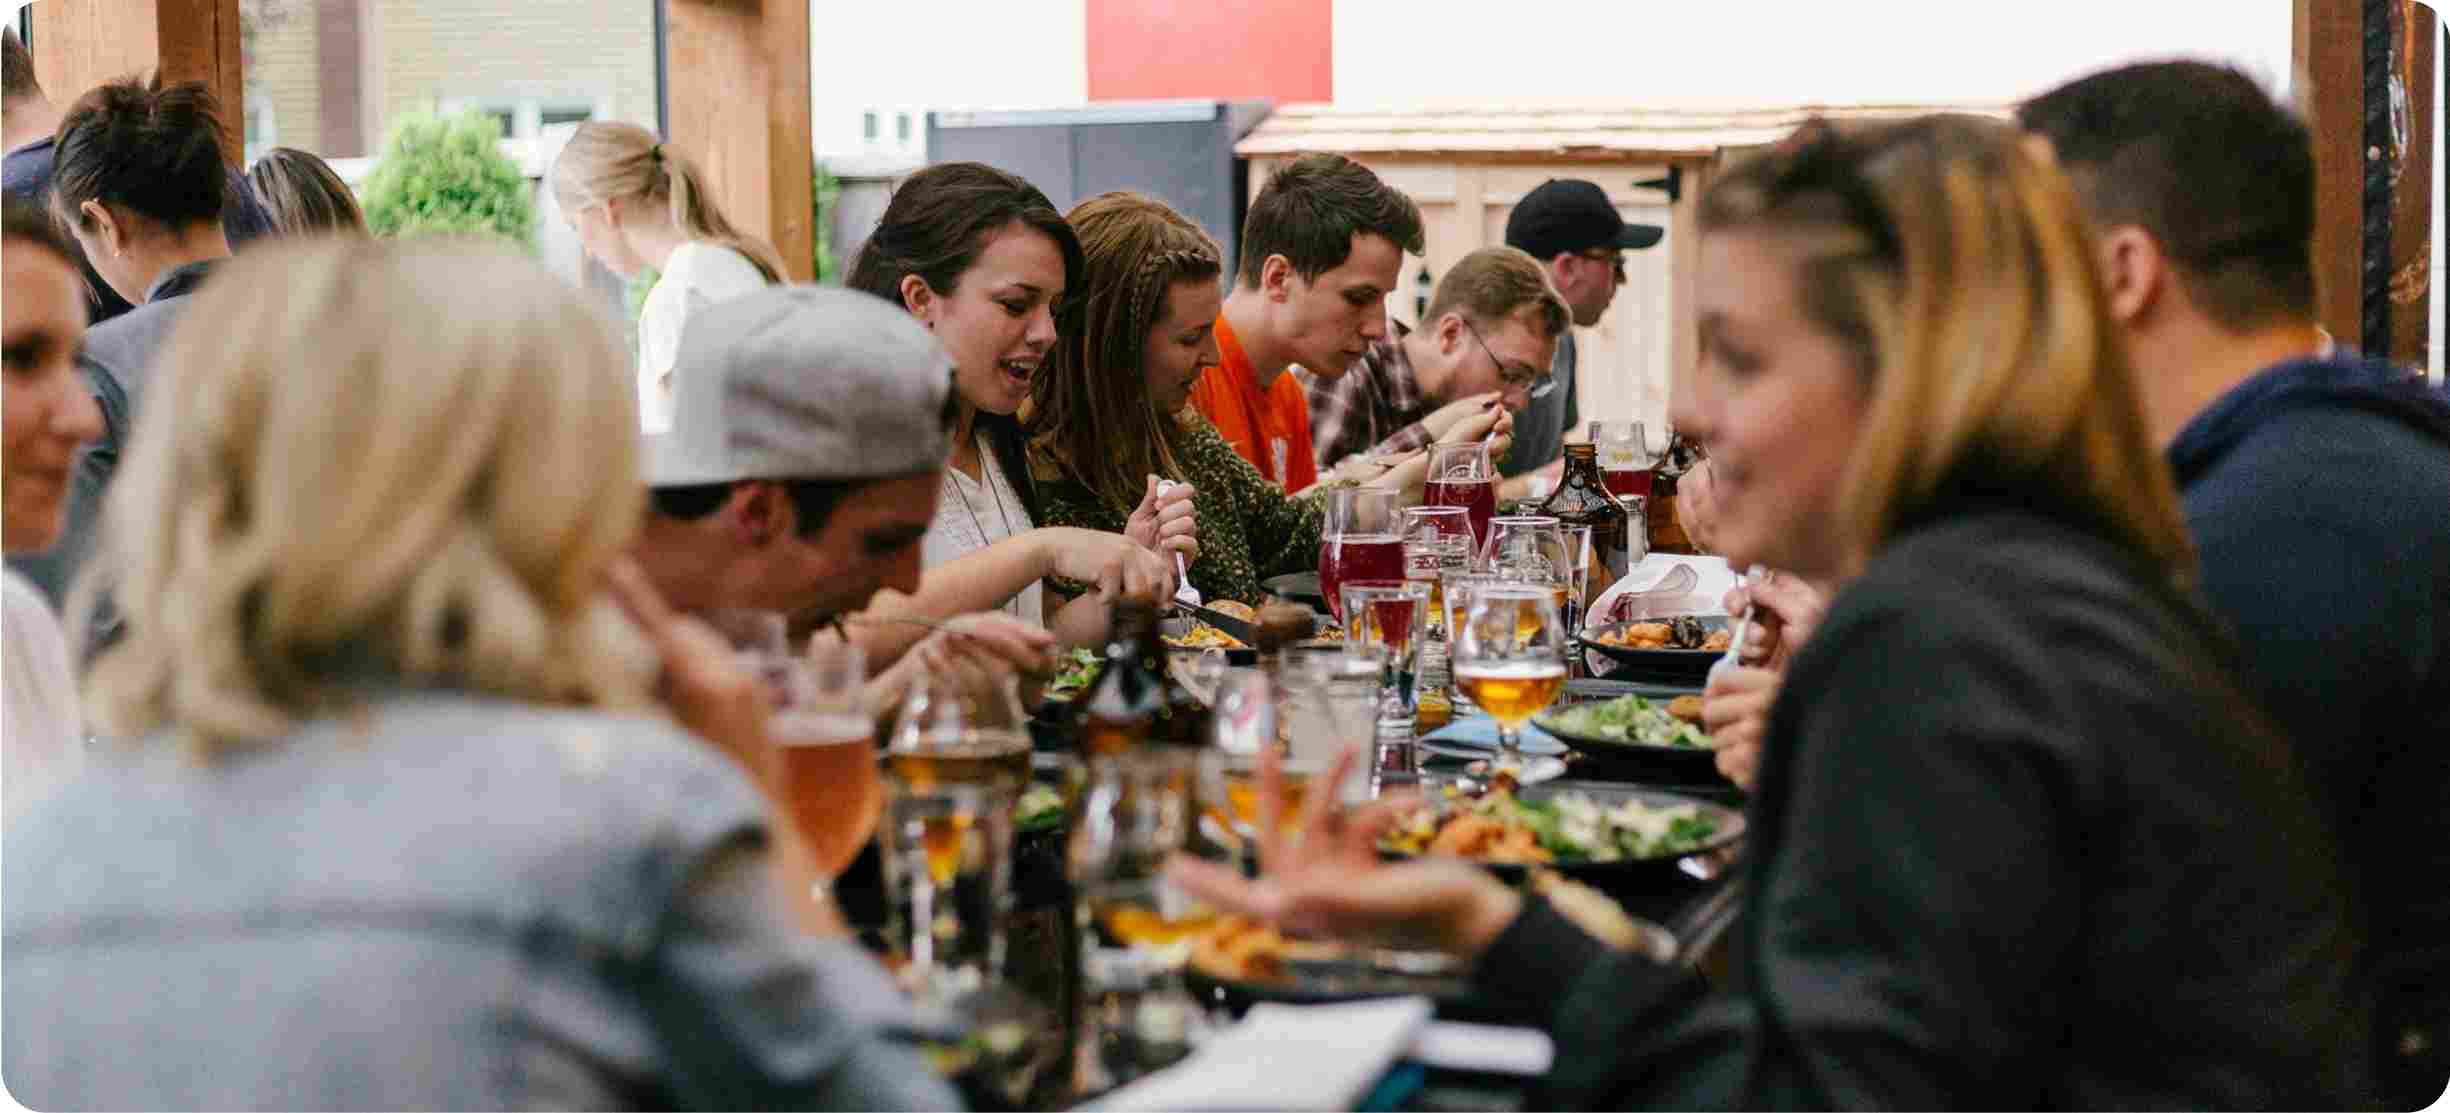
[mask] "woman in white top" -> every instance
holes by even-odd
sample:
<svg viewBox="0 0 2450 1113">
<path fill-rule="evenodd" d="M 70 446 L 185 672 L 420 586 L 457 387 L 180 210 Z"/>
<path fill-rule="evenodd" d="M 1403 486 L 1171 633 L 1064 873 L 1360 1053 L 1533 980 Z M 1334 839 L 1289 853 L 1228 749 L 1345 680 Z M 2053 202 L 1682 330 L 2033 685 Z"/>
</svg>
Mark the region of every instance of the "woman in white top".
<svg viewBox="0 0 2450 1113">
<path fill-rule="evenodd" d="M 698 308 L 786 280 L 781 260 L 772 247 L 737 231 L 719 211 L 690 164 L 644 127 L 612 120 L 580 123 L 554 164 L 550 177 L 557 203 L 590 257 L 626 278 L 652 267 L 659 276 L 645 299 L 639 323 L 639 398 L 642 431 L 661 433 L 671 424 L 671 375 L 683 327 Z"/>
<path fill-rule="evenodd" d="M 86 297 L 73 250 L 44 213 L 11 199 L 6 204 L 0 329 L 5 335 L 4 394 L 0 394 L 0 516 L 0 545 L 10 555 L 47 549 L 61 532 L 70 480 L 80 446 L 102 433 L 102 416 L 74 363 L 86 329 Z M 72 664 L 58 622 L 37 590 L 11 570 L 0 581 L 0 704 L 6 705 L 0 783 L 7 817 L 75 771 L 81 763 L 81 729 Z"/>
<path fill-rule="evenodd" d="M 1105 598 L 1115 590 L 1135 592 L 1174 575 L 1173 551 L 1191 560 L 1199 553 L 1188 486 L 1145 498 L 1123 534 L 1036 526 L 1037 500 L 1022 454 L 1017 413 L 1055 340 L 1054 307 L 1083 266 L 1078 239 L 1044 194 L 1017 176 L 977 163 L 949 163 L 926 168 L 902 182 L 853 264 L 846 284 L 902 305 L 943 342 L 955 363 L 955 446 L 932 528 L 923 542 L 925 573 L 916 596 L 885 592 L 871 608 L 874 614 L 932 618 L 997 608 L 1045 625 L 1068 645 L 1092 644 L 1107 633 Z M 871 653 L 894 653 L 917 629 L 878 625 L 861 631 Z M 1041 585 L 1050 577 L 1095 590 L 1050 610 Z"/>
</svg>

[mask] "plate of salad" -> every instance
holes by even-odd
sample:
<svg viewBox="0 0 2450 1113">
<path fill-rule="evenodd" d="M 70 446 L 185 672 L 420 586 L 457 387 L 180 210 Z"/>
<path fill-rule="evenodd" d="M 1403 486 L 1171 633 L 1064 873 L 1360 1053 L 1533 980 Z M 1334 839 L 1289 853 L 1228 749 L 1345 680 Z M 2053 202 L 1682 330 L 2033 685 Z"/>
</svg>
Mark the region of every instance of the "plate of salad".
<svg viewBox="0 0 2450 1113">
<path fill-rule="evenodd" d="M 1380 852 L 1396 856 L 1449 856 L 1477 862 L 1511 876 L 1535 866 L 1551 867 L 1569 876 L 1662 864 L 1728 845 L 1743 837 L 1745 816 L 1731 808 L 1664 791 L 1590 782 L 1552 782 L 1523 788 L 1498 787 L 1475 797 L 1451 791 L 1426 801 L 1401 818 L 1380 838 Z"/>
<path fill-rule="evenodd" d="M 1713 766 L 1712 742 L 1700 725 L 1699 697 L 1690 695 L 1662 701 L 1636 694 L 1548 710 L 1534 717 L 1533 724 L 1587 756 L 1601 759 L 1660 758 L 1683 764 Z"/>
</svg>

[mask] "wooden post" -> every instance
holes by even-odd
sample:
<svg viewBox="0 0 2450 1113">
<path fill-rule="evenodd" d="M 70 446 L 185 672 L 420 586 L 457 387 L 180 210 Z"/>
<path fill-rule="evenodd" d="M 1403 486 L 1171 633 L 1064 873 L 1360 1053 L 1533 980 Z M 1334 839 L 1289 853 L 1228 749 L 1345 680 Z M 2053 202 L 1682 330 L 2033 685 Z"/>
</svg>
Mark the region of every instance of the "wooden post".
<svg viewBox="0 0 2450 1113">
<path fill-rule="evenodd" d="M 2361 345 L 2361 296 L 2362 197 L 2364 173 L 2362 54 L 2363 0 L 2294 0 L 2293 51 L 2296 95 L 2312 135 L 2316 170 L 2316 213 L 2313 255 L 2318 321 L 2343 345 Z"/>
<path fill-rule="evenodd" d="M 166 82 L 202 81 L 222 104 L 224 156 L 235 166 L 243 156 L 244 93 L 238 0 L 44 0 L 33 8 L 34 52 L 37 75 L 51 99 L 63 110 L 91 88 L 113 79 L 158 71 Z"/>
<path fill-rule="evenodd" d="M 2337 340 L 2371 354 L 2406 361 L 2422 361 L 2429 337 L 2430 229 L 2439 216 L 2431 171 L 2433 67 L 2439 65 L 2436 18 L 2417 0 L 2294 0 L 2293 48 L 2298 99 L 2313 135 L 2316 170 L 2316 222 L 2314 252 L 2318 320 Z"/>
<path fill-rule="evenodd" d="M 662 0 L 667 6 L 667 84 L 671 123 L 670 141 L 697 164 L 726 216 L 745 230 L 766 238 L 779 251 L 793 281 L 812 279 L 814 251 L 809 10 L 806 0 Z"/>
</svg>

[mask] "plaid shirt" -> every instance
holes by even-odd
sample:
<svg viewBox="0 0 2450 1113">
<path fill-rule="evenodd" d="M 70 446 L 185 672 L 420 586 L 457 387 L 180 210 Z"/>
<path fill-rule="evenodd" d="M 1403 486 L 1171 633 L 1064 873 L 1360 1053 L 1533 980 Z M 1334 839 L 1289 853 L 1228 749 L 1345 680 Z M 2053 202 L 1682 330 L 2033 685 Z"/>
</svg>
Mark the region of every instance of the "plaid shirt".
<svg viewBox="0 0 2450 1113">
<path fill-rule="evenodd" d="M 1435 440 L 1420 421 L 1437 407 L 1421 390 L 1400 340 L 1411 330 L 1400 322 L 1390 321 L 1387 337 L 1374 343 L 1340 379 L 1325 381 L 1302 369 L 1295 370 L 1307 392 L 1318 468 L 1322 473 L 1349 456 L 1366 452 L 1395 453 L 1425 448 Z"/>
</svg>

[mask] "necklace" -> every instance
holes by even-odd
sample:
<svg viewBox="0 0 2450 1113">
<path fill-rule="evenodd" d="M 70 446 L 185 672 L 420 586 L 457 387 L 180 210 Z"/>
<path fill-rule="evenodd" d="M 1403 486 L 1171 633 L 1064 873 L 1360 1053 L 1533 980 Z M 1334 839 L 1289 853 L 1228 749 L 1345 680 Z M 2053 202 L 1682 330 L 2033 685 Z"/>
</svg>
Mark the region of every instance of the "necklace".
<svg viewBox="0 0 2450 1113">
<path fill-rule="evenodd" d="M 978 442 L 980 457 L 980 484 L 986 488 L 992 499 L 1006 537 L 1012 536 L 1013 530 L 1001 496 L 998 479 L 1000 473 L 991 449 L 982 438 Z M 947 466 L 943 482 L 955 495 L 973 524 L 982 549 L 993 542 L 985 533 L 983 522 L 956 478 L 957 469 Z M 1020 617 L 1020 598 L 1017 594 L 1002 605 L 1001 609 Z"/>
</svg>

